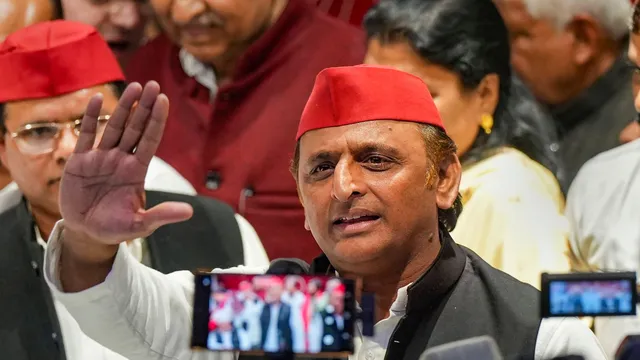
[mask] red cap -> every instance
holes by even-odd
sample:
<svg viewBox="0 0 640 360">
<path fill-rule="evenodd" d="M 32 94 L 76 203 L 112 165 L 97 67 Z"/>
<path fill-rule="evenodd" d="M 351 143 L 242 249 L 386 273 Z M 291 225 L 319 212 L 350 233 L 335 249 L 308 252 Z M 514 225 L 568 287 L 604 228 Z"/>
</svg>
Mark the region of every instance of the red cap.
<svg viewBox="0 0 640 360">
<path fill-rule="evenodd" d="M 421 79 L 405 72 L 385 67 L 362 65 L 354 66 L 329 68 L 320 72 L 316 78 L 314 87 L 302 115 L 297 134 L 296 141 L 308 131 L 330 127 L 340 126 L 374 120 L 389 120 L 406 121 L 434 125 L 444 130 L 443 124 L 428 88 Z"/>
<path fill-rule="evenodd" d="M 19 30 L 8 36 L 0 46 L 0 102 L 53 97 L 79 90 L 115 81 L 121 81 L 125 79 L 121 69 L 113 53 L 94 27 L 82 23 L 59 20 L 35 24 Z"/>
</svg>

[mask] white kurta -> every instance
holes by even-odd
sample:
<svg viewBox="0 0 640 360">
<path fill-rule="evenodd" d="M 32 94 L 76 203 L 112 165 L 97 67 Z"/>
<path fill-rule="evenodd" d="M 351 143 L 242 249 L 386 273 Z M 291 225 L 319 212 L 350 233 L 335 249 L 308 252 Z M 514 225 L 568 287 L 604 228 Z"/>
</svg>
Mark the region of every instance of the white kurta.
<svg viewBox="0 0 640 360">
<path fill-rule="evenodd" d="M 99 360 L 121 360 L 125 358 L 106 348 L 85 335 L 62 303 L 54 299 L 56 309 L 63 337 L 67 359 L 74 360 L 94 359 Z M 145 180 L 145 189 L 189 195 L 197 195 L 192 185 L 167 163 L 155 156 L 150 163 Z M 236 213 L 235 217 L 238 223 L 243 244 L 244 254 L 244 263 L 250 266 L 269 266 L 269 260 L 258 236 L 253 227 L 241 216 Z M 0 191 L 0 213 L 17 205 L 21 200 L 22 194 L 15 183 L 11 183 Z M 136 239 L 129 243 L 129 249 L 134 260 L 141 262 L 145 259 L 146 247 L 143 239 Z M 35 230 L 38 242 L 46 249 L 47 245 L 41 238 L 39 231 Z"/>
<path fill-rule="evenodd" d="M 195 352 L 189 348 L 191 329 L 194 283 L 193 274 L 185 271 L 165 275 L 142 265 L 135 260 L 125 245 L 121 245 L 111 272 L 102 284 L 78 293 L 64 293 L 59 286 L 58 265 L 62 242 L 61 233 L 64 223 L 59 222 L 51 236 L 45 257 L 45 276 L 56 297 L 67 306 L 86 334 L 111 349 L 115 350 L 133 360 L 152 359 L 189 359 L 228 360 L 235 359 L 235 353 Z M 587 360 L 606 360 L 604 354 L 595 336 L 582 322 L 576 319 L 562 318 L 550 320 L 542 320 L 535 348 L 535 359 L 544 360 L 565 355 L 581 355 Z M 405 288 L 399 290 L 397 299 L 391 307 L 391 316 L 375 325 L 375 338 L 365 338 L 357 333 L 355 339 L 355 353 L 350 360 L 383 360 L 387 343 L 393 330 L 405 311 L 407 293 Z M 216 272 L 263 273 L 267 267 L 252 268 L 243 266 Z"/>
<path fill-rule="evenodd" d="M 566 215 L 571 227 L 570 238 L 573 269 L 579 271 L 640 271 L 640 140 L 636 140 L 603 153 L 590 160 L 584 165 L 571 185 L 567 200 Z M 612 359 L 620 343 L 626 335 L 640 334 L 640 316 L 633 317 L 597 318 L 595 322 L 595 331 L 607 355 Z"/>
</svg>

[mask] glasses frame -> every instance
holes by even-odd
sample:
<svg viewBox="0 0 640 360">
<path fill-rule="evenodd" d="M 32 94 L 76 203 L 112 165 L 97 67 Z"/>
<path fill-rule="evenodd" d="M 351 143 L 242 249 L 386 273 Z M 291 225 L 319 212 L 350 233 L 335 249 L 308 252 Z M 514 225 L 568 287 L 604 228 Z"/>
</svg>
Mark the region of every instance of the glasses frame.
<svg viewBox="0 0 640 360">
<path fill-rule="evenodd" d="M 20 144 L 20 137 L 22 132 L 29 130 L 46 127 L 54 127 L 58 130 L 53 140 L 58 140 L 63 130 L 71 128 L 75 135 L 79 137 L 80 131 L 75 129 L 82 123 L 82 118 L 70 121 L 62 123 L 56 122 L 41 123 L 27 124 L 20 127 L 13 132 L 8 133 L 22 153 L 33 155 L 40 155 L 52 152 L 56 148 L 54 146 L 47 150 L 39 152 L 24 151 L 23 147 Z M 102 121 L 106 122 L 110 119 L 110 115 L 102 115 L 97 118 L 98 123 Z"/>
</svg>

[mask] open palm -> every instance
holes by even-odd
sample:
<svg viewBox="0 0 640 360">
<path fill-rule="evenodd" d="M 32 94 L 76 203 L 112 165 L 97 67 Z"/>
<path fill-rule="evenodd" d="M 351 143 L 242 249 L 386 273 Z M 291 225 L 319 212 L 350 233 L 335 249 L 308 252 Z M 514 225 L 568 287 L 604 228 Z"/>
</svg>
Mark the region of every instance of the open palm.
<svg viewBox="0 0 640 360">
<path fill-rule="evenodd" d="M 159 84 L 150 81 L 144 88 L 135 82 L 127 87 L 110 119 L 99 145 L 94 149 L 98 116 L 102 106 L 101 95 L 92 98 L 83 117 L 79 139 L 73 154 L 68 161 L 61 181 L 60 196 L 60 209 L 67 228 L 85 234 L 106 244 L 114 244 L 148 235 L 160 226 L 188 219 L 193 214 L 189 204 L 177 203 L 164 203 L 145 211 L 144 192 L 144 182 L 149 164 L 159 144 L 168 114 L 169 102 L 165 95 L 160 93 Z"/>
</svg>

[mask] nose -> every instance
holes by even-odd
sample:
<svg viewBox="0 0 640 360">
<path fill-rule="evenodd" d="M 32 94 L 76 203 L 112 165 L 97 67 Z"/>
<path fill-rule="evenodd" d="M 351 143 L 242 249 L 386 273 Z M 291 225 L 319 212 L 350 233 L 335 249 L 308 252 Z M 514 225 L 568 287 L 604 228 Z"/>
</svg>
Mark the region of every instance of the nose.
<svg viewBox="0 0 640 360">
<path fill-rule="evenodd" d="M 174 0 L 172 8 L 172 17 L 175 23 L 179 25 L 185 25 L 195 18 L 197 16 L 201 14 L 206 10 L 206 6 L 203 0 Z"/>
<path fill-rule="evenodd" d="M 140 23 L 141 19 L 140 9 L 140 5 L 133 1 L 118 1 L 111 6 L 111 10 L 109 15 L 111 23 L 115 26 L 123 29 L 132 30 Z"/>
<path fill-rule="evenodd" d="M 76 145 L 78 139 L 73 130 L 66 127 L 60 134 L 57 145 L 53 153 L 54 158 L 57 163 L 63 166 L 73 152 Z"/>
<path fill-rule="evenodd" d="M 332 196 L 336 200 L 342 202 L 346 202 L 351 200 L 356 197 L 364 195 L 366 187 L 362 177 L 362 172 L 357 164 L 346 160 L 339 161 L 334 170 Z"/>
</svg>

